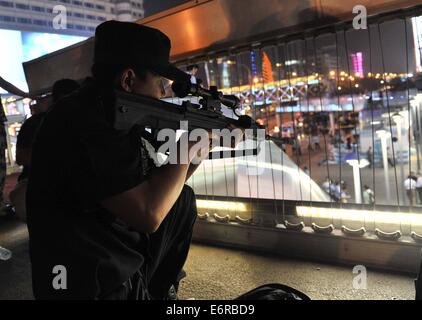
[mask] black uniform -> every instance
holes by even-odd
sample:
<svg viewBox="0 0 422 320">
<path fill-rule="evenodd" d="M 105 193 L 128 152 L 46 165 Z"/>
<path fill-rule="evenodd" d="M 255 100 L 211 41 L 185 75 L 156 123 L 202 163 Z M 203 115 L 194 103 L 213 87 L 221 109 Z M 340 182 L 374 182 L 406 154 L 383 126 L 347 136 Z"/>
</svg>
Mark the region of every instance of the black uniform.
<svg viewBox="0 0 422 320">
<path fill-rule="evenodd" d="M 180 272 L 187 256 L 196 214 L 194 192 L 186 185 L 179 198 L 157 231 L 150 235 L 133 230 L 112 214 L 98 205 L 101 200 L 133 188 L 148 178 L 153 163 L 148 156 L 142 140 L 134 132 L 124 135 L 114 130 L 108 119 L 113 107 L 113 97 L 102 92 L 94 83 L 90 83 L 62 100 L 46 115 L 33 145 L 31 169 L 27 195 L 27 209 L 34 296 L 39 299 L 163 299 Z M 53 280 L 59 275 L 52 272 L 55 266 L 64 266 L 66 270 L 66 289 L 55 290 Z"/>
</svg>

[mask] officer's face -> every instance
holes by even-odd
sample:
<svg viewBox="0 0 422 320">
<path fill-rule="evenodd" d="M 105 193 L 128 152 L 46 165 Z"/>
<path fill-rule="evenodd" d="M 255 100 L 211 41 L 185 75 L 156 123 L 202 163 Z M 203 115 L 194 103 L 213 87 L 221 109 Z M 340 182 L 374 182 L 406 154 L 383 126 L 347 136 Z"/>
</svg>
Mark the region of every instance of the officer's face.
<svg viewBox="0 0 422 320">
<path fill-rule="evenodd" d="M 137 76 L 135 71 L 132 69 L 127 69 L 122 72 L 120 79 L 120 87 L 124 90 L 136 94 L 147 96 L 158 99 L 162 98 L 165 94 L 165 90 L 162 77 L 156 74 L 149 72 L 147 73 L 145 78 L 143 79 Z"/>
<path fill-rule="evenodd" d="M 147 96 L 158 99 L 162 98 L 165 94 L 165 90 L 163 82 L 164 79 L 159 75 L 148 72 L 145 79 L 139 79 L 137 76 L 132 89 L 133 93 Z"/>
</svg>

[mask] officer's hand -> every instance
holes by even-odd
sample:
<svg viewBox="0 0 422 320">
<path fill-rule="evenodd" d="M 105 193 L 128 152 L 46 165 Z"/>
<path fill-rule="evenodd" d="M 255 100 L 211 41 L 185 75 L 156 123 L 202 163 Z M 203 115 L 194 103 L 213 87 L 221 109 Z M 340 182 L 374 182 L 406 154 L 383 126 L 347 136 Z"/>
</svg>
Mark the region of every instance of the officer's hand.
<svg viewBox="0 0 422 320">
<path fill-rule="evenodd" d="M 244 139 L 245 133 L 245 129 L 243 128 L 238 127 L 232 124 L 229 124 L 227 128 L 228 129 L 229 129 L 234 137 L 234 139 L 231 139 L 231 148 L 236 148 L 239 143 Z"/>
</svg>

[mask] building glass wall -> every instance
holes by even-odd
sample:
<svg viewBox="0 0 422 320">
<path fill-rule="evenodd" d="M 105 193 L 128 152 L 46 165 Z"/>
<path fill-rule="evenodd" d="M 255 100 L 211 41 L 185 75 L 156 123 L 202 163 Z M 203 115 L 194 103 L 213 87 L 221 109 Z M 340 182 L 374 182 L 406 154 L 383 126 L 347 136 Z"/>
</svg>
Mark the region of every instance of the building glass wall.
<svg viewBox="0 0 422 320">
<path fill-rule="evenodd" d="M 420 59 L 417 55 L 421 34 L 417 35 L 416 22 L 419 18 L 397 19 L 382 23 L 370 25 L 366 30 L 345 30 L 278 43 L 268 46 L 251 48 L 243 51 L 195 61 L 199 66 L 198 78 L 202 79 L 204 86 L 215 85 L 225 93 L 238 95 L 242 103 L 242 111 L 266 126 L 269 135 L 279 138 L 277 143 L 297 165 L 331 196 L 332 201 L 343 203 L 357 203 L 420 206 L 422 201 L 417 189 L 408 191 L 406 181 L 409 176 L 416 182 L 421 170 L 421 125 L 420 110 L 422 101 Z"/>
</svg>

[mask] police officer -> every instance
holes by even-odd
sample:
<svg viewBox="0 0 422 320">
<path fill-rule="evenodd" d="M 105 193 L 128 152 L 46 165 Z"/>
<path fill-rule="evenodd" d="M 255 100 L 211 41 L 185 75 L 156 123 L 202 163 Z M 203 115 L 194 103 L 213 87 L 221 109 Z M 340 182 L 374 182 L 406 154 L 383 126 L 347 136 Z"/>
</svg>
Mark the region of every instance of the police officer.
<svg viewBox="0 0 422 320">
<path fill-rule="evenodd" d="M 113 129 L 114 100 L 113 91 L 117 89 L 136 94 L 159 98 L 163 95 L 162 77 L 174 80 L 190 76 L 169 64 L 170 39 L 159 30 L 128 22 L 106 21 L 96 28 L 93 76 L 80 89 L 60 100 L 45 117 L 33 146 L 31 167 L 27 195 L 27 209 L 34 296 L 39 299 L 166 299 L 170 288 L 176 285 L 187 256 L 191 240 L 193 225 L 197 214 L 194 193 L 185 183 L 197 166 L 193 164 L 168 164 L 157 168 L 149 158 L 143 140 L 134 132 L 124 135 Z"/>
</svg>

